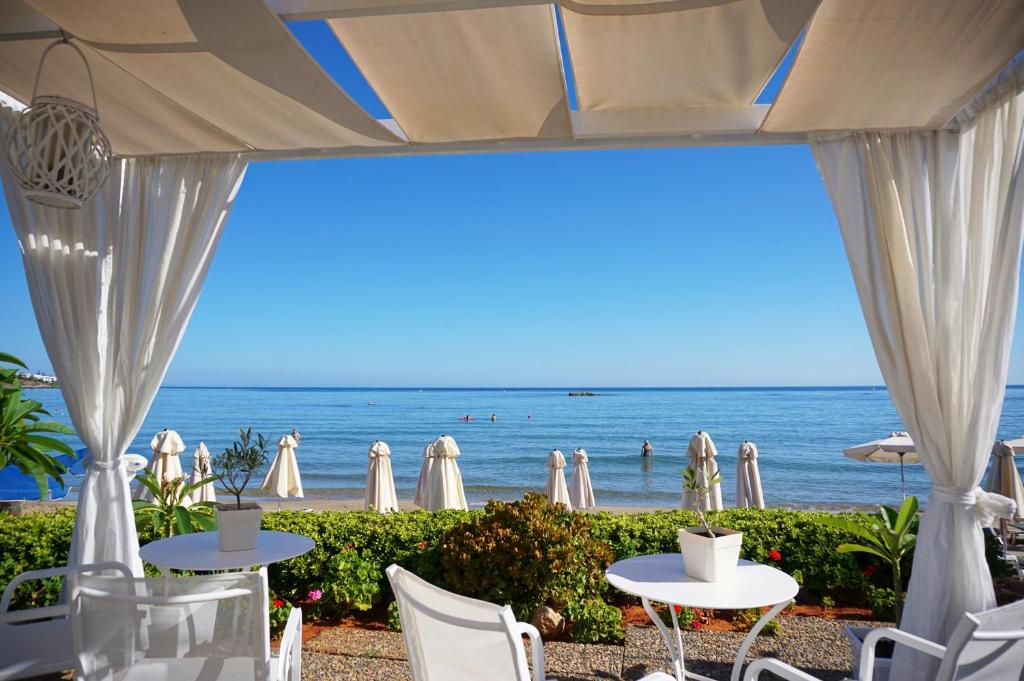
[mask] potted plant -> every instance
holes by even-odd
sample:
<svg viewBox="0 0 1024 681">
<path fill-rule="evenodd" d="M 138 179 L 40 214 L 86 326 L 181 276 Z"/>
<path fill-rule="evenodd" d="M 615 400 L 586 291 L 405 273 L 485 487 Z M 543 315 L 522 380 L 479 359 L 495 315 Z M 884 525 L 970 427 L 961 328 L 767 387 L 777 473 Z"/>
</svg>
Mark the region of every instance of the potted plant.
<svg viewBox="0 0 1024 681">
<path fill-rule="evenodd" d="M 918 499 L 912 495 L 904 500 L 899 510 L 881 505 L 877 519 L 867 526 L 846 518 L 836 517 L 833 522 L 865 543 L 843 543 L 836 548 L 839 553 L 865 553 L 878 557 L 890 568 L 894 595 L 895 623 L 899 626 L 904 601 L 902 568 L 904 561 L 912 557 L 916 544 L 915 524 L 918 510 Z M 888 681 L 893 649 L 892 641 L 881 641 L 876 649 L 875 665 L 873 678 L 879 681 Z M 858 677 L 864 638 L 872 629 L 846 626 L 843 633 L 850 642 L 853 656 L 853 677 Z"/>
<path fill-rule="evenodd" d="M 262 509 L 255 503 L 242 503 L 241 496 L 256 470 L 266 464 L 268 459 L 267 442 L 263 434 L 257 434 L 254 443 L 252 429 L 239 429 L 239 438 L 220 454 L 211 458 L 212 475 L 236 498 L 233 504 L 217 503 L 218 544 L 221 551 L 232 551 L 251 550 L 255 545 L 262 519 Z"/>
<path fill-rule="evenodd" d="M 734 579 L 742 542 L 742 532 L 720 527 L 711 527 L 701 507 L 711 491 L 712 486 L 720 484 L 721 478 L 717 471 L 709 480 L 706 469 L 702 463 L 702 474 L 699 478 L 694 468 L 687 467 L 684 471 L 685 489 L 694 495 L 695 500 L 694 507 L 701 526 L 680 529 L 678 533 L 680 547 L 687 575 L 698 580 L 710 582 L 728 581 Z"/>
<path fill-rule="evenodd" d="M 138 481 L 153 494 L 153 501 L 143 500 L 135 500 L 133 504 L 136 526 L 139 531 L 148 530 L 161 537 L 166 537 L 216 529 L 213 502 L 198 502 L 187 504 L 186 497 L 203 486 L 213 481 L 214 477 L 207 477 L 195 483 L 189 483 L 183 475 L 161 484 L 150 471 L 144 470 L 137 477 Z"/>
</svg>

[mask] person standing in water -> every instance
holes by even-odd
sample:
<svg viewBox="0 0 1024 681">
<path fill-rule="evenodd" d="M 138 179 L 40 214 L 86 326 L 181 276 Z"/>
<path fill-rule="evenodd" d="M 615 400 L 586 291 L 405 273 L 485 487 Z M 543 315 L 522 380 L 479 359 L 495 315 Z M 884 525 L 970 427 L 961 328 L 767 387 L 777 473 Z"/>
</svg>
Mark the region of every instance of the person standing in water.
<svg viewBox="0 0 1024 681">
<path fill-rule="evenodd" d="M 644 440 L 642 447 L 641 454 L 642 457 L 649 457 L 653 456 L 654 451 L 652 446 L 648 440 Z"/>
<path fill-rule="evenodd" d="M 496 419 L 496 414 L 492 413 L 490 420 L 493 422 L 496 422 L 497 418 Z"/>
</svg>

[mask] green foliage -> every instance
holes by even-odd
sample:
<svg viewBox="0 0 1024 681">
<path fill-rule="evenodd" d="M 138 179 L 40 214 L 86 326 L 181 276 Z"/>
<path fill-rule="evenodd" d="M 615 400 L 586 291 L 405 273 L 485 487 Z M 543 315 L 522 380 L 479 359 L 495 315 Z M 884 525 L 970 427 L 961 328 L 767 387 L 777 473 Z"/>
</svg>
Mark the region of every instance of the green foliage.
<svg viewBox="0 0 1024 681">
<path fill-rule="evenodd" d="M 667 606 L 658 612 L 659 617 L 667 627 L 672 627 L 671 609 L 676 612 L 676 619 L 679 624 L 681 629 L 692 629 L 694 622 L 699 621 L 699 611 L 685 606 L 674 605 L 672 606 Z"/>
<path fill-rule="evenodd" d="M 710 493 L 712 487 L 721 483 L 721 474 L 716 470 L 715 474 L 708 479 L 706 464 L 702 461 L 701 465 L 703 475 L 698 479 L 697 472 L 689 466 L 683 470 L 684 484 L 684 489 L 694 495 L 694 510 L 700 523 L 711 538 L 715 536 L 703 510 L 704 501 Z M 703 484 L 700 480 L 707 480 L 707 484 Z"/>
<path fill-rule="evenodd" d="M 875 618 L 885 621 L 896 621 L 896 593 L 890 588 L 880 588 L 872 586 L 868 588 L 866 595 L 866 605 L 872 609 Z"/>
<path fill-rule="evenodd" d="M 397 601 L 392 601 L 388 604 L 387 613 L 387 623 L 389 628 L 393 631 L 400 631 L 402 630 Z"/>
<path fill-rule="evenodd" d="M 622 613 L 619 608 L 608 604 L 597 598 L 593 598 L 582 602 L 568 609 L 568 613 L 572 621 L 572 625 L 569 633 L 572 640 L 579 643 L 621 643 L 624 639 L 624 633 L 622 621 Z"/>
<path fill-rule="evenodd" d="M 161 484 L 149 470 L 143 470 L 136 478 L 154 497 L 152 501 L 140 500 L 133 501 L 136 529 L 141 533 L 145 532 L 152 538 L 160 538 L 192 533 L 196 531 L 208 531 L 216 529 L 216 523 L 213 502 L 197 502 L 187 506 L 183 505 L 186 496 L 212 482 L 213 478 L 206 478 L 195 483 L 187 483 L 185 477 L 178 477 Z"/>
<path fill-rule="evenodd" d="M 835 601 L 831 597 L 827 596 L 823 596 L 821 599 L 821 604 L 824 609 L 829 609 L 835 607 Z"/>
<path fill-rule="evenodd" d="M 565 512 L 564 507 L 549 504 L 543 495 L 527 494 L 524 500 L 515 502 L 490 501 L 482 514 L 475 515 L 443 534 L 438 543 L 444 585 L 456 592 L 491 602 L 509 604 L 520 620 L 527 620 L 534 609 L 544 604 L 560 610 L 600 597 L 605 585 L 603 571 L 612 561 L 612 552 L 607 544 L 593 538 L 590 518 L 584 514 Z"/>
<path fill-rule="evenodd" d="M 5 586 L 17 575 L 27 571 L 66 565 L 74 521 L 74 509 L 65 508 L 53 513 L 40 513 L 17 516 L 0 512 L 0 586 Z M 61 579 L 54 578 L 46 580 L 30 582 L 16 589 L 10 608 L 41 607 L 56 604 L 61 592 Z"/>
<path fill-rule="evenodd" d="M 292 609 L 292 605 L 286 601 L 272 594 L 271 595 L 269 606 L 269 619 L 271 636 L 276 637 L 282 634 L 286 625 Z"/>
<path fill-rule="evenodd" d="M 761 618 L 764 614 L 760 608 L 751 608 L 737 611 L 736 611 L 733 617 L 733 624 L 744 631 L 750 631 Z M 773 618 L 765 623 L 758 635 L 773 635 L 778 633 L 781 629 L 779 618 Z"/>
<path fill-rule="evenodd" d="M 252 441 L 252 428 L 239 429 L 239 438 L 219 455 L 211 457 L 211 465 L 214 477 L 221 482 L 222 486 L 235 496 L 237 509 L 241 509 L 241 496 L 255 471 L 268 462 L 268 443 L 262 434 L 257 433 L 255 442 Z"/>
<path fill-rule="evenodd" d="M 363 611 L 369 610 L 377 602 L 381 589 L 380 579 L 381 567 L 370 560 L 365 559 L 354 549 L 343 551 L 331 560 L 323 572 L 321 589 L 323 593 L 322 599 L 318 602 L 318 612 L 327 617 L 338 617 L 349 613 L 354 610 Z"/>
<path fill-rule="evenodd" d="M 51 478 L 64 487 L 63 474 L 67 472 L 66 466 L 49 452 L 55 452 L 75 458 L 75 452 L 69 445 L 52 435 L 73 435 L 74 431 L 64 424 L 50 421 L 42 421 L 41 417 L 50 415 L 38 401 L 22 398 L 21 385 L 17 377 L 17 369 L 0 366 L 0 470 L 11 464 L 35 480 L 42 500 L 48 492 L 47 478 Z M 0 352 L 0 363 L 25 368 L 24 363 L 12 355 Z"/>
<path fill-rule="evenodd" d="M 899 510 L 881 505 L 876 520 L 867 526 L 837 516 L 833 522 L 865 543 L 842 543 L 836 549 L 841 553 L 863 553 L 875 556 L 883 561 L 891 569 L 893 589 L 895 596 L 895 622 L 900 623 L 903 604 L 903 566 L 912 558 L 916 543 L 916 536 L 918 501 L 913 495 L 904 500 Z"/>
</svg>

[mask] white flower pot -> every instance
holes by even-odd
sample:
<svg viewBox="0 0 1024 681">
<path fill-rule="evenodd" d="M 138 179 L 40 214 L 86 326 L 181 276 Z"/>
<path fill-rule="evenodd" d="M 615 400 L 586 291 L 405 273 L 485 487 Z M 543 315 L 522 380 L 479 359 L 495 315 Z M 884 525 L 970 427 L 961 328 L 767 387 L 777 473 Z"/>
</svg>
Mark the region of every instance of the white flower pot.
<svg viewBox="0 0 1024 681">
<path fill-rule="evenodd" d="M 855 627 L 845 626 L 842 631 L 850 644 L 852 656 L 852 678 L 860 678 L 860 662 L 864 638 L 873 629 L 865 627 Z M 873 681 L 888 681 L 891 664 L 891 658 L 875 656 Z"/>
<path fill-rule="evenodd" d="M 720 582 L 734 579 L 742 542 L 742 532 L 725 528 L 713 527 L 714 538 L 707 537 L 703 527 L 692 527 L 679 530 L 679 543 L 687 575 L 695 579 L 708 582 Z"/>
<path fill-rule="evenodd" d="M 241 511 L 233 504 L 217 504 L 218 543 L 220 551 L 240 551 L 253 549 L 260 529 L 262 517 L 262 510 L 257 504 L 242 504 Z"/>
</svg>

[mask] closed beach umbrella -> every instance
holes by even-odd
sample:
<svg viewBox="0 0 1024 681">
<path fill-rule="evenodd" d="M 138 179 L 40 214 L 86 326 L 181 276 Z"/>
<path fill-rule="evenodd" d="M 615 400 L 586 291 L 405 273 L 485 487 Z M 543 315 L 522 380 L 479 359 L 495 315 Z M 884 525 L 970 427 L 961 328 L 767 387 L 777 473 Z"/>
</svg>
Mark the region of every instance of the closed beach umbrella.
<svg viewBox="0 0 1024 681">
<path fill-rule="evenodd" d="M 186 448 L 177 431 L 165 429 L 159 432 L 152 438 L 150 446 L 152 451 L 152 455 L 149 465 L 149 470 L 161 486 L 177 478 L 185 478 L 179 455 Z M 153 495 L 141 484 L 136 487 L 133 497 L 142 500 L 153 501 Z M 191 504 L 191 500 L 187 496 L 183 501 L 183 505 L 187 506 Z"/>
<path fill-rule="evenodd" d="M 559 450 L 553 448 L 547 460 L 548 473 L 545 493 L 550 504 L 561 504 L 571 512 L 572 508 L 564 474 L 566 463 L 564 456 Z"/>
<path fill-rule="evenodd" d="M 194 484 L 206 478 L 210 477 L 212 469 L 210 463 L 210 452 L 204 443 L 200 442 L 193 454 L 193 459 L 190 483 Z M 213 483 L 211 482 L 193 491 L 192 496 L 193 502 L 216 502 L 216 492 Z"/>
<path fill-rule="evenodd" d="M 457 443 L 451 436 L 443 435 L 434 441 L 431 447 L 433 460 L 428 473 L 425 509 L 432 511 L 448 509 L 468 510 L 464 492 L 461 474 L 456 460 L 460 453 Z"/>
<path fill-rule="evenodd" d="M 304 497 L 295 450 L 299 445 L 292 435 L 286 434 L 279 439 L 277 452 L 266 477 L 261 487 L 262 490 L 272 493 L 280 498 L 295 497 L 299 498 Z"/>
<path fill-rule="evenodd" d="M 584 448 L 576 448 L 572 454 L 573 468 L 569 495 L 572 508 L 579 510 L 593 508 L 596 504 L 588 468 L 588 455 Z"/>
<path fill-rule="evenodd" d="M 365 510 L 374 510 L 385 513 L 399 510 L 390 457 L 392 452 L 386 442 L 377 440 L 370 447 L 368 453 L 369 458 L 364 505 Z"/>
<path fill-rule="evenodd" d="M 433 441 L 424 447 L 423 454 L 423 460 L 417 482 L 414 498 L 414 504 L 422 508 L 427 509 L 428 479 L 433 460 L 433 455 L 432 453 Z"/>
<path fill-rule="evenodd" d="M 920 461 L 913 442 L 908 433 L 904 432 L 893 432 L 888 437 L 858 445 L 844 450 L 844 455 L 859 461 L 866 461 L 878 463 L 900 463 L 901 495 L 905 497 L 905 487 L 904 464 L 915 464 Z"/>
<path fill-rule="evenodd" d="M 755 444 L 745 440 L 739 447 L 737 454 L 736 504 L 737 508 L 756 508 L 761 509 L 765 508 L 758 464 L 758 451 Z"/>
<path fill-rule="evenodd" d="M 698 431 L 690 440 L 687 451 L 689 459 L 688 467 L 696 472 L 698 483 L 708 487 L 708 481 L 720 473 L 716 459 L 717 450 L 713 441 L 709 435 L 702 431 Z M 723 510 L 721 484 L 711 485 L 710 491 L 703 500 L 702 510 Z M 696 501 L 695 495 L 684 489 L 683 504 L 685 508 L 694 508 Z"/>
<path fill-rule="evenodd" d="M 992 452 L 992 465 L 983 486 L 984 490 L 1004 496 L 1016 502 L 1017 507 L 1013 518 L 1024 518 L 1024 487 L 1014 459 L 1015 447 L 1006 441 L 995 442 Z"/>
</svg>

